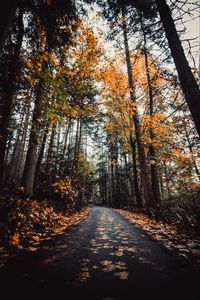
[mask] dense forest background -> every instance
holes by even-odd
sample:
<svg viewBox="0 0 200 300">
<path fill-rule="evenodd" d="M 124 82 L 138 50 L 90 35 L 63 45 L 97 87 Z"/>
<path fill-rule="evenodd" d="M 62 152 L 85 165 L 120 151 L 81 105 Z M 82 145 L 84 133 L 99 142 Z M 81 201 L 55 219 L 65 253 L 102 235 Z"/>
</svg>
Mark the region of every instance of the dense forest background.
<svg viewBox="0 0 200 300">
<path fill-rule="evenodd" d="M 64 210 L 71 213 L 93 203 L 119 208 L 127 208 L 138 211 L 146 211 L 149 215 L 164 212 L 174 220 L 180 220 L 193 228 L 200 226 L 200 205 L 199 201 L 200 183 L 200 115 L 199 68 L 198 64 L 199 50 L 199 37 L 185 38 L 188 22 L 198 17 L 199 1 L 165 0 L 124 1 L 116 0 L 103 1 L 26 0 L 22 1 L 7 1 L 7 7 L 1 10 L 2 32 L 0 38 L 0 168 L 1 203 L 2 216 L 8 220 L 15 218 L 15 227 L 20 217 L 19 227 L 23 223 L 26 205 L 33 210 L 37 210 L 40 205 L 52 205 L 56 211 Z M 5 235 L 14 237 L 14 243 L 17 239 L 16 229 L 9 225 L 6 229 Z"/>
</svg>

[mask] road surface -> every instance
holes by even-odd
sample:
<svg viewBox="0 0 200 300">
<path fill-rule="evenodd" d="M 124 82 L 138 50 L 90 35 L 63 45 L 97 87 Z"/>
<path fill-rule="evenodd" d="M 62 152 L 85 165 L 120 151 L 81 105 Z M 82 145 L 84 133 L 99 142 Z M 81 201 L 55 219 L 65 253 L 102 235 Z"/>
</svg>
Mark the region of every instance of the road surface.
<svg viewBox="0 0 200 300">
<path fill-rule="evenodd" d="M 88 217 L 77 225 L 69 229 L 63 234 L 45 242 L 37 252 L 20 254 L 13 258 L 0 272 L 1 294 L 5 295 L 2 299 L 8 300 L 12 299 L 59 300 L 87 299 L 98 300 L 155 299 L 197 299 L 194 292 L 199 291 L 199 271 L 192 269 L 187 261 L 164 248 L 161 244 L 150 237 L 112 209 L 101 207 L 93 207 Z"/>
</svg>

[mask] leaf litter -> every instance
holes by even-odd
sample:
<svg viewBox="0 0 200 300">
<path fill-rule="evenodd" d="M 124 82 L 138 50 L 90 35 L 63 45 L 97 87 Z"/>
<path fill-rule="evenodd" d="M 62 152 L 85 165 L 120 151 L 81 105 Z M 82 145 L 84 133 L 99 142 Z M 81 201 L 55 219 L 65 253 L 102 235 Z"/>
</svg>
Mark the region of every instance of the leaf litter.
<svg viewBox="0 0 200 300">
<path fill-rule="evenodd" d="M 36 251 L 38 247 L 43 240 L 47 240 L 51 238 L 56 235 L 62 234 L 67 228 L 77 224 L 84 219 L 85 219 L 90 211 L 90 208 L 83 208 L 80 212 L 69 211 L 71 212 L 58 211 L 55 207 L 50 201 L 46 199 L 41 202 L 36 200 L 28 199 L 14 199 L 13 203 L 7 210 L 4 216 L 0 222 L 1 241 L 2 245 L 9 246 L 21 250 Z"/>
<path fill-rule="evenodd" d="M 137 226 L 143 229 L 151 235 L 155 239 L 159 241 L 167 248 L 176 252 L 182 256 L 186 259 L 191 261 L 194 265 L 198 265 L 200 262 L 200 237 L 193 238 L 193 236 L 190 231 L 181 230 L 175 223 L 170 223 L 163 220 L 157 220 L 148 216 L 144 213 L 132 212 L 126 210 L 118 209 L 114 209 L 119 213 L 129 220 Z M 127 251 L 134 252 L 134 248 L 127 247 Z"/>
</svg>

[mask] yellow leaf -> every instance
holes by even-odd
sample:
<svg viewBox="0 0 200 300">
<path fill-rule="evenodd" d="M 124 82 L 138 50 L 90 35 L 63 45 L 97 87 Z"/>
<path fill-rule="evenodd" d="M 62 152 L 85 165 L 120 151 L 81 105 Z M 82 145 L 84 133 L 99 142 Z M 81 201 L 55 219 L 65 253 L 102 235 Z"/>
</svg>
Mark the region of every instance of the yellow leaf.
<svg viewBox="0 0 200 300">
<path fill-rule="evenodd" d="M 11 245 L 16 246 L 14 247 L 19 247 L 20 237 L 18 232 L 16 231 L 12 237 L 11 241 Z"/>
</svg>

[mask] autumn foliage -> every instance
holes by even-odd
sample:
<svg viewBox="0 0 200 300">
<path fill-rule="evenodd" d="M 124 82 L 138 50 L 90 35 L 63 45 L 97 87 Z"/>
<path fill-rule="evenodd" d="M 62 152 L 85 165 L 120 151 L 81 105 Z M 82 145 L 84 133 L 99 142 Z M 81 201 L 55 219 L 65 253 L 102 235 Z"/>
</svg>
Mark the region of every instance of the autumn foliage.
<svg viewBox="0 0 200 300">
<path fill-rule="evenodd" d="M 107 13 L 109 29 L 101 30 L 97 28 L 96 23 L 103 22 L 102 13 L 97 13 L 92 21 L 81 13 L 65 24 L 59 17 L 55 19 L 63 35 L 57 37 L 57 43 L 54 47 L 49 41 L 51 35 L 47 25 L 35 12 L 17 11 L 0 59 L 2 88 L 0 94 L 2 98 L 0 128 L 0 166 L 2 170 L 0 180 L 2 197 L 14 198 L 6 215 L 6 228 L 4 236 L 11 245 L 16 246 L 39 240 L 41 236 L 34 234 L 38 229 L 43 237 L 45 230 L 50 234 L 69 222 L 67 214 L 76 213 L 92 203 L 100 204 L 121 208 L 126 207 L 137 210 L 145 209 L 148 214 L 165 209 L 171 209 L 171 203 L 176 202 L 177 207 L 183 205 L 186 209 L 185 198 L 190 202 L 190 195 L 199 198 L 200 182 L 199 138 L 175 72 L 167 64 L 169 58 L 162 58 L 162 43 L 157 45 L 161 53 L 158 57 L 151 40 L 154 33 L 149 25 L 150 20 L 139 13 L 136 7 L 132 14 L 123 7 L 113 13 L 114 4 Z M 133 33 L 129 21 L 134 20 L 137 30 Z M 137 33 L 138 44 L 134 41 Z M 198 70 L 194 69 L 195 77 Z M 159 20 L 156 26 L 161 26 Z M 111 43 L 107 45 L 109 38 Z"/>
</svg>

